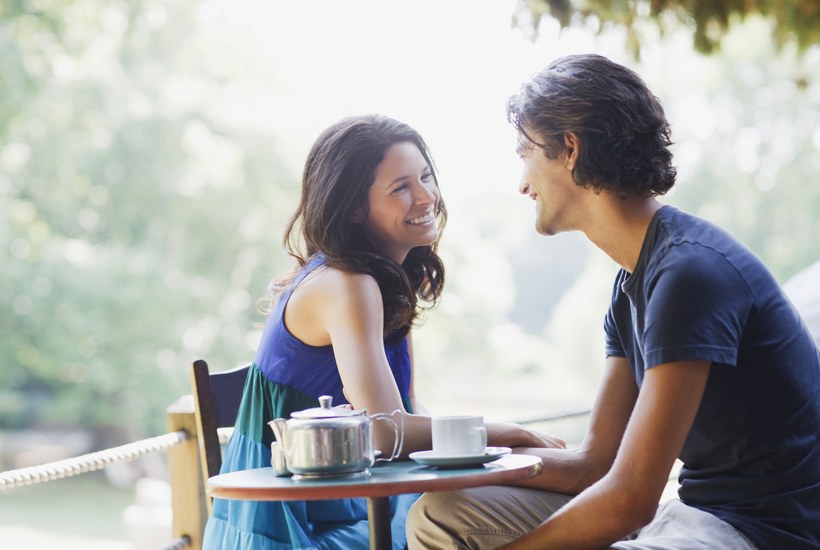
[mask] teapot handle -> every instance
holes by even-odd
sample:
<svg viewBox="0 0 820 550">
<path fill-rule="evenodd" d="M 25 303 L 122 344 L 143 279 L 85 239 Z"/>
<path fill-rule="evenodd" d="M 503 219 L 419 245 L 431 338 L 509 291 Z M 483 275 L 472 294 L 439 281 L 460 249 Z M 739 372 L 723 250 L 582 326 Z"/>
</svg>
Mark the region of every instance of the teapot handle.
<svg viewBox="0 0 820 550">
<path fill-rule="evenodd" d="M 370 416 L 371 420 L 381 420 L 389 423 L 393 430 L 395 435 L 393 450 L 389 458 L 378 458 L 374 460 L 377 462 L 389 462 L 398 457 L 402 451 L 403 445 L 403 415 L 401 410 L 397 409 L 390 413 L 377 413 Z M 399 415 L 401 427 L 399 427 L 391 417 L 398 413 Z"/>
</svg>

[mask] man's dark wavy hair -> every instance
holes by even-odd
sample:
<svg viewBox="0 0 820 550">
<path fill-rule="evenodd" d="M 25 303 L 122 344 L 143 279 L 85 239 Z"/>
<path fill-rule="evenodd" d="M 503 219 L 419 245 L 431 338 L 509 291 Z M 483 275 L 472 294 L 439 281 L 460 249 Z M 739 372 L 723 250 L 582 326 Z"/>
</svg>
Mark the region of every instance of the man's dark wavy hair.
<svg viewBox="0 0 820 550">
<path fill-rule="evenodd" d="M 607 189 L 622 197 L 663 195 L 675 184 L 676 168 L 672 166 L 671 131 L 660 101 L 634 72 L 599 55 L 587 54 L 559 58 L 521 87 L 520 93 L 510 98 L 507 105 L 507 116 L 522 138 L 543 150 L 548 158 L 555 159 L 565 152 L 564 135 L 574 133 L 580 142 L 577 162 L 573 170 L 573 178 L 579 185 L 599 191 Z"/>
<path fill-rule="evenodd" d="M 444 266 L 436 250 L 448 215 L 443 200 L 439 199 L 436 215 L 439 229 L 439 238 L 431 245 L 412 248 L 402 265 L 398 265 L 375 249 L 365 233 L 362 224 L 353 222 L 356 211 L 368 205 L 368 192 L 375 180 L 375 172 L 389 147 L 397 143 L 408 142 L 415 144 L 430 167 L 437 188 L 438 180 L 428 147 L 419 133 L 408 125 L 383 115 L 365 115 L 346 118 L 334 124 L 321 133 L 308 154 L 303 174 L 300 202 L 285 229 L 283 241 L 286 250 L 298 263 L 295 272 L 271 282 L 272 297 L 286 289 L 300 269 L 316 254 L 324 254 L 328 266 L 353 272 L 369 274 L 377 281 L 382 295 L 384 310 L 384 333 L 391 338 L 404 337 L 423 308 L 418 299 L 428 303 L 425 309 L 434 306 L 444 289 Z"/>
</svg>

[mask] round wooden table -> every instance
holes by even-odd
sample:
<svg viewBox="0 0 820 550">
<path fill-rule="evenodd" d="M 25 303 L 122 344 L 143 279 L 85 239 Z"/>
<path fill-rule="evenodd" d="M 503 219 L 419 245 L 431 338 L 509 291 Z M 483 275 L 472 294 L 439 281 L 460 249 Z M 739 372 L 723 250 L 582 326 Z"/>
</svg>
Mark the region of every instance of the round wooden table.
<svg viewBox="0 0 820 550">
<path fill-rule="evenodd" d="M 297 500 L 319 500 L 339 498 L 364 497 L 368 498 L 368 514 L 371 549 L 388 550 L 392 548 L 388 497 L 397 494 L 453 490 L 481 486 L 503 484 L 539 475 L 542 467 L 540 459 L 532 456 L 511 454 L 477 467 L 446 469 L 424 466 L 412 461 L 399 461 L 388 463 L 381 463 L 370 469 L 370 474 L 339 478 L 310 479 L 275 476 L 272 467 L 233 472 L 214 476 L 207 481 L 207 491 L 212 497 L 227 499 L 270 501 Z"/>
</svg>

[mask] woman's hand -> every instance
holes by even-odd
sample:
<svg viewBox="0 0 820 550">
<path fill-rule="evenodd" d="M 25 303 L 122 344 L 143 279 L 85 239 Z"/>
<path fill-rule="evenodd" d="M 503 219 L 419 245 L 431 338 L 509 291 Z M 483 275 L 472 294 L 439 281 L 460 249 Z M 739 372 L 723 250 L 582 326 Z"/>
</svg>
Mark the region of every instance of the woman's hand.
<svg viewBox="0 0 820 550">
<path fill-rule="evenodd" d="M 524 429 L 537 439 L 538 444 L 528 445 L 530 447 L 536 447 L 555 448 L 566 449 L 566 443 L 563 439 L 553 436 L 548 435 L 536 430 Z"/>
<path fill-rule="evenodd" d="M 566 442 L 560 438 L 544 434 L 538 431 L 525 428 L 517 424 L 511 423 L 504 423 L 492 422 L 486 424 L 488 444 L 492 446 L 517 447 L 558 448 L 566 448 Z"/>
</svg>

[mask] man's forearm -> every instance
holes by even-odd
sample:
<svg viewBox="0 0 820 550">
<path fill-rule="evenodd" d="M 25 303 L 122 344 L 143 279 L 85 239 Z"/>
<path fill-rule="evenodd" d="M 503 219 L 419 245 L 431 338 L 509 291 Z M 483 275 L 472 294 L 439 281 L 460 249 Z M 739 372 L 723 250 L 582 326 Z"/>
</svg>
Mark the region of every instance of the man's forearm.
<svg viewBox="0 0 820 550">
<path fill-rule="evenodd" d="M 651 520 L 655 505 L 651 500 L 640 497 L 641 502 L 609 476 L 580 494 L 534 530 L 512 543 L 504 546 L 502 550 L 532 550 L 548 548 L 559 548 L 563 550 L 581 550 L 607 547 L 614 542 L 622 539 Z"/>
<path fill-rule="evenodd" d="M 538 456 L 542 459 L 542 473 L 538 476 L 514 482 L 515 485 L 525 487 L 555 492 L 572 495 L 576 495 L 602 478 L 606 473 L 611 465 L 580 449 L 528 448 L 517 448 L 516 453 Z"/>
</svg>

